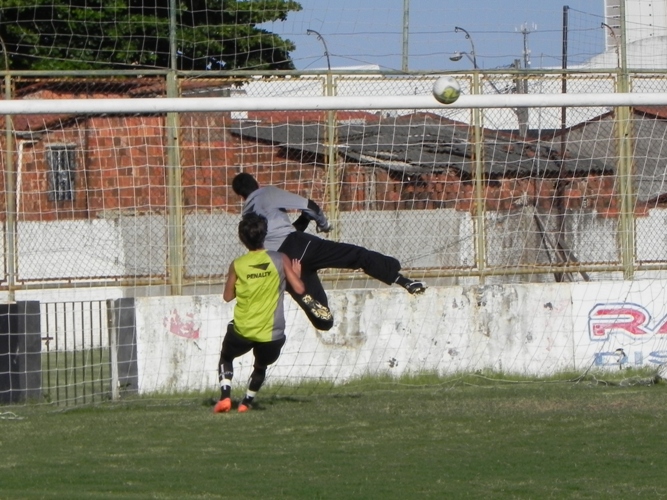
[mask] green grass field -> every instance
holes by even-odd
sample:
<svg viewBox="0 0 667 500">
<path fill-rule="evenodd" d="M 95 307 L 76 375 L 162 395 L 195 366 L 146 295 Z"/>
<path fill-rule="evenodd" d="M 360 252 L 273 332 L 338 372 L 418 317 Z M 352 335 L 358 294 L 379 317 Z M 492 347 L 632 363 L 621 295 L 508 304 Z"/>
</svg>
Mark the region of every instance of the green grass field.
<svg viewBox="0 0 667 500">
<path fill-rule="evenodd" d="M 592 378 L 576 382 L 512 382 L 472 376 L 458 379 L 415 378 L 400 382 L 362 381 L 322 393 L 315 388 L 290 391 L 268 388 L 259 394 L 256 408 L 247 414 L 212 414 L 212 394 L 136 400 L 65 409 L 48 405 L 0 406 L 0 499 L 70 498 L 175 499 L 246 498 L 360 499 L 455 498 L 667 498 L 667 461 L 664 444 L 667 433 L 667 384 L 645 385 L 639 378 L 606 384 Z"/>
</svg>

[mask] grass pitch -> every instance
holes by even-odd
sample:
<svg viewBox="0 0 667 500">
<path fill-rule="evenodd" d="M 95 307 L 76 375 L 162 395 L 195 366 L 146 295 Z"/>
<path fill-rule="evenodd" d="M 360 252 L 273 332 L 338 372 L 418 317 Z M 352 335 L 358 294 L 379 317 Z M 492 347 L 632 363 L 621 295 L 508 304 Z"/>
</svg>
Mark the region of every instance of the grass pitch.
<svg viewBox="0 0 667 500">
<path fill-rule="evenodd" d="M 471 377 L 456 380 L 414 379 L 401 382 L 366 381 L 335 389 L 336 395 L 296 389 L 289 395 L 267 388 L 258 394 L 258 406 L 248 413 L 212 414 L 212 399 L 201 395 L 141 399 L 64 410 L 45 405 L 0 407 L 0 499 L 75 498 L 151 499 L 276 498 L 333 499 L 484 498 L 667 498 L 667 482 L 664 437 L 667 433 L 667 384 L 601 383 L 592 379 L 576 382 L 513 382 Z"/>
</svg>

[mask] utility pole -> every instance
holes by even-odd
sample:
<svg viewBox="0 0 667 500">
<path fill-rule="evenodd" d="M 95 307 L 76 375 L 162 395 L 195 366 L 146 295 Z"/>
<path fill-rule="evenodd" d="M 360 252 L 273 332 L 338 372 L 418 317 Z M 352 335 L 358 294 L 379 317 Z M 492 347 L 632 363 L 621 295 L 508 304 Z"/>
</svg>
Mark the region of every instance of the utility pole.
<svg viewBox="0 0 667 500">
<path fill-rule="evenodd" d="M 531 64 L 530 57 L 530 52 L 528 42 L 528 36 L 534 31 L 536 31 L 537 27 L 534 23 L 529 27 L 527 23 L 523 23 L 519 29 L 519 31 L 523 37 L 523 59 L 524 69 L 530 69 Z"/>
<path fill-rule="evenodd" d="M 536 25 L 534 23 L 529 26 L 528 23 L 523 23 L 518 30 L 523 35 L 523 69 L 527 70 L 531 68 L 530 51 L 528 41 L 528 35 L 537 29 Z M 519 123 L 519 130 L 522 137 L 526 137 L 529 126 L 529 112 L 528 108 L 518 108 L 515 110 Z M 517 93 L 522 94 L 528 94 L 528 76 L 524 75 L 523 77 L 517 76 L 516 83 Z M 521 69 L 521 60 L 516 59 L 513 66 L 517 69 Z"/>
<path fill-rule="evenodd" d="M 518 122 L 519 134 L 524 140 L 527 136 L 529 127 L 529 108 L 525 107 L 519 107 L 514 109 Z M 519 73 L 517 73 L 514 81 L 517 94 L 528 94 L 528 86 L 526 77 L 522 77 Z M 521 69 L 521 59 L 514 59 L 513 67 L 516 71 Z"/>
<path fill-rule="evenodd" d="M 408 47 L 409 41 L 409 14 L 410 0 L 404 0 L 403 4 L 403 29 L 402 52 L 402 71 L 407 73 L 408 69 L 408 65 L 409 51 Z"/>
</svg>

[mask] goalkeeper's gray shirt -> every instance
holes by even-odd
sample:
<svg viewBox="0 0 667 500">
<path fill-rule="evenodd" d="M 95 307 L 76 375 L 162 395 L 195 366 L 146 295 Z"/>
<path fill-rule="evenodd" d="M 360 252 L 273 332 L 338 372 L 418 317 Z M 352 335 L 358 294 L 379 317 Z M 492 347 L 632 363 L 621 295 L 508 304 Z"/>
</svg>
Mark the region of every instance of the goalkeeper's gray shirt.
<svg viewBox="0 0 667 500">
<path fill-rule="evenodd" d="M 265 249 L 277 251 L 287 236 L 292 232 L 296 230 L 286 211 L 291 210 L 298 210 L 306 214 L 315 221 L 318 227 L 325 227 L 328 222 L 321 210 L 316 211 L 309 208 L 309 199 L 272 186 L 266 186 L 253 191 L 247 198 L 243 206 L 242 215 L 253 212 L 265 217 L 268 222 L 268 231 L 264 245 Z"/>
</svg>

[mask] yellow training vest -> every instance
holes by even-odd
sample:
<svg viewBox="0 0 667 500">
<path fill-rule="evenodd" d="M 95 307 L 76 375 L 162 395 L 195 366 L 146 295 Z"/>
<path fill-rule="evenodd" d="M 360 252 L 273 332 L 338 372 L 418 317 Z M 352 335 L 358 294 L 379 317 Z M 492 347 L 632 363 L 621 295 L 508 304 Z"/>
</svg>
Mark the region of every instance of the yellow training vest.
<svg viewBox="0 0 667 500">
<path fill-rule="evenodd" d="M 261 250 L 250 252 L 236 259 L 233 264 L 237 279 L 235 286 L 236 302 L 234 310 L 234 323 L 236 332 L 243 337 L 251 341 L 266 342 L 279 339 L 284 337 L 285 323 L 283 302 L 285 287 L 285 274 L 283 266 L 282 254 L 273 251 Z"/>
</svg>

